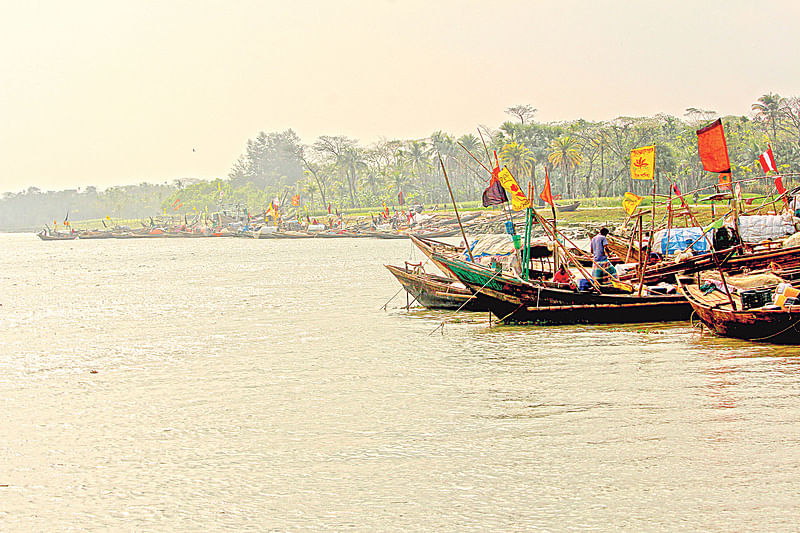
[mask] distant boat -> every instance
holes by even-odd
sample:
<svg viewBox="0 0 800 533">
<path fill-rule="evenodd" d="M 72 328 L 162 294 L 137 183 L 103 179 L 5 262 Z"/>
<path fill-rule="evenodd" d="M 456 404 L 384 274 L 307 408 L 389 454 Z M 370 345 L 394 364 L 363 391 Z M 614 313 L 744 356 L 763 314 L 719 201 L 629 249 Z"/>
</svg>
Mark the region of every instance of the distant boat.
<svg viewBox="0 0 800 533">
<path fill-rule="evenodd" d="M 575 203 L 564 205 L 556 204 L 557 210 L 563 212 L 571 212 L 576 210 L 580 204 L 580 201 L 573 202 Z"/>
<path fill-rule="evenodd" d="M 37 236 L 42 240 L 46 241 L 67 240 L 73 240 L 78 237 L 78 233 L 74 232 L 55 232 L 44 230 L 44 229 L 37 233 Z"/>
<path fill-rule="evenodd" d="M 102 231 L 92 230 L 88 230 L 80 233 L 79 236 L 80 239 L 107 239 L 113 237 L 111 231 L 107 230 Z"/>
</svg>

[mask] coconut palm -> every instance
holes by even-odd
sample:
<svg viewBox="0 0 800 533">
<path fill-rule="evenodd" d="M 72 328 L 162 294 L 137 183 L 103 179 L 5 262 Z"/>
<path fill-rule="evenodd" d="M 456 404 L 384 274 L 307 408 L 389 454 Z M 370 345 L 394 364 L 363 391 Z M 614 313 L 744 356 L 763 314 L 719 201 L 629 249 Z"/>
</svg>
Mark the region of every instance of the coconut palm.
<svg viewBox="0 0 800 533">
<path fill-rule="evenodd" d="M 509 167 L 515 177 L 520 180 L 529 173 L 532 166 L 536 161 L 532 151 L 527 148 L 523 143 L 512 142 L 505 145 L 502 149 L 499 155 L 500 161 Z"/>
<path fill-rule="evenodd" d="M 770 138 L 772 142 L 775 142 L 779 125 L 786 107 L 786 100 L 777 94 L 767 93 L 759 98 L 757 102 L 752 104 L 751 108 L 755 113 L 757 121 L 758 120 L 767 126 L 768 130 L 771 134 Z"/>
<path fill-rule="evenodd" d="M 582 155 L 579 149 L 580 144 L 577 138 L 571 135 L 567 135 L 555 138 L 550 145 L 550 151 L 548 155 L 548 161 L 556 167 L 560 168 L 564 174 L 567 189 L 567 193 L 571 198 L 573 189 L 570 177 L 570 170 L 579 166 L 582 161 Z"/>
</svg>

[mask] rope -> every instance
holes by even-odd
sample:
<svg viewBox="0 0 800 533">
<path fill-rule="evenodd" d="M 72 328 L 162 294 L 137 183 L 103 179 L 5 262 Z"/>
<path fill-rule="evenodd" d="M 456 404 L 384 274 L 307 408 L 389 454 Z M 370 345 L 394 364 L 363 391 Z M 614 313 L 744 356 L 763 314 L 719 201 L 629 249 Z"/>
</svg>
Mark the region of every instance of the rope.
<svg viewBox="0 0 800 533">
<path fill-rule="evenodd" d="M 399 294 L 404 290 L 404 287 L 400 286 L 402 287 L 378 310 L 382 310 L 386 311 L 387 309 L 388 304 Z M 424 273 L 424 265 L 428 263 L 428 261 L 426 261 L 420 265 L 420 268 L 422 268 Z M 413 299 L 416 300 L 416 297 Z"/>
<path fill-rule="evenodd" d="M 795 328 L 796 331 L 798 331 L 796 328 L 797 324 L 800 323 L 800 317 L 784 329 L 771 335 L 765 337 L 750 339 L 747 340 L 758 341 L 768 340 L 782 334 L 792 328 Z"/>
<path fill-rule="evenodd" d="M 466 304 L 470 302 L 472 299 L 476 297 L 475 294 L 484 288 L 493 280 L 503 272 L 501 271 L 495 273 L 495 275 L 490 278 L 487 282 L 464 302 L 455 312 L 460 312 Z M 442 328 L 442 336 L 444 333 L 444 326 L 447 320 L 448 319 L 444 319 L 436 328 L 429 333 L 429 336 L 433 334 L 433 333 L 440 328 Z"/>
</svg>

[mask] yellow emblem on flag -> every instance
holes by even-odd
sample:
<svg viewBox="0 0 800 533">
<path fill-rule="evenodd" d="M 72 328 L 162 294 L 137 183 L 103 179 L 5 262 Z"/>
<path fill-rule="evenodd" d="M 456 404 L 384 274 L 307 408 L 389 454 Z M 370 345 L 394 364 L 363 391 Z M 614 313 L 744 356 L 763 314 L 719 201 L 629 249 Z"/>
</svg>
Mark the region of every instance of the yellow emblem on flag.
<svg viewBox="0 0 800 533">
<path fill-rule="evenodd" d="M 512 201 L 512 210 L 519 211 L 532 206 L 531 202 L 522 191 L 511 173 L 505 166 L 498 174 L 498 179 L 503 187 L 510 193 Z"/>
<path fill-rule="evenodd" d="M 628 215 L 632 215 L 641 202 L 642 198 L 630 192 L 626 192 L 623 199 L 622 205 Z"/>
<path fill-rule="evenodd" d="M 631 178 L 639 180 L 654 180 L 655 145 L 638 148 L 631 150 Z"/>
</svg>

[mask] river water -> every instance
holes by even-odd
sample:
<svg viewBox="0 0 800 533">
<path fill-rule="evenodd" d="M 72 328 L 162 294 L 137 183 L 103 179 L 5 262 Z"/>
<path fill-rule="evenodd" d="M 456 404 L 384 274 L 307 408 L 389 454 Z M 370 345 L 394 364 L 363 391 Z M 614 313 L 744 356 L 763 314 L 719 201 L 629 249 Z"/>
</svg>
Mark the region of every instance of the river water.
<svg viewBox="0 0 800 533">
<path fill-rule="evenodd" d="M 414 258 L 409 241 L 356 239 L 306 240 L 179 239 L 42 242 L 32 235 L 0 235 L 0 530 L 7 531 L 428 530 L 797 530 L 800 506 L 800 350 L 719 339 L 686 324 L 589 327 L 490 327 L 486 315 L 403 310 L 404 294 L 379 309 L 400 287 L 383 265 Z"/>
</svg>

